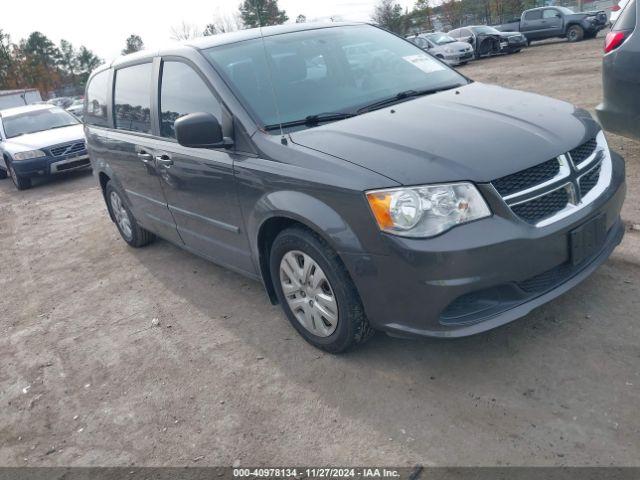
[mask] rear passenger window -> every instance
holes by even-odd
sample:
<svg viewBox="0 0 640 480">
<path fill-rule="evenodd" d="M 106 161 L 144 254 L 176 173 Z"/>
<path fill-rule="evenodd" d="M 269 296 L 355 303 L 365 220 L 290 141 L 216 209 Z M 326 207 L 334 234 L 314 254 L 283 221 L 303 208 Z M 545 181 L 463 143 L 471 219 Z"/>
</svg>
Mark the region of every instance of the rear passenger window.
<svg viewBox="0 0 640 480">
<path fill-rule="evenodd" d="M 107 126 L 107 99 L 109 75 L 110 71 L 106 70 L 95 75 L 91 80 L 87 88 L 86 97 L 86 113 L 83 120 L 88 124 L 102 126 Z"/>
<path fill-rule="evenodd" d="M 182 62 L 168 61 L 163 63 L 162 75 L 160 109 L 161 113 L 161 136 L 169 138 L 175 138 L 174 120 L 190 113 L 201 112 L 211 113 L 222 123 L 221 107 L 217 99 L 203 80 L 192 68 Z"/>
<path fill-rule="evenodd" d="M 146 133 L 152 133 L 150 113 L 150 92 L 152 69 L 152 63 L 147 63 L 117 70 L 115 76 L 114 109 L 115 125 L 117 129 Z"/>
<path fill-rule="evenodd" d="M 542 11 L 538 10 L 534 11 L 531 11 L 526 13 L 524 17 L 525 20 L 529 21 L 542 19 Z"/>
<path fill-rule="evenodd" d="M 636 0 L 632 0 L 624 9 L 620 16 L 613 27 L 613 31 L 631 30 L 635 29 L 636 25 L 637 13 L 636 4 Z"/>
</svg>

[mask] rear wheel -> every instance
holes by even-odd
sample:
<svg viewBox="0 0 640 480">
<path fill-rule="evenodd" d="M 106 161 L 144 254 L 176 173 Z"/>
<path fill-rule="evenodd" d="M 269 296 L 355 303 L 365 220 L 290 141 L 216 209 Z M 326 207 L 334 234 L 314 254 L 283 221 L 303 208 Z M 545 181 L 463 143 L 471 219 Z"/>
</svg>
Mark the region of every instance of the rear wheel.
<svg viewBox="0 0 640 480">
<path fill-rule="evenodd" d="M 139 226 L 130 210 L 123 200 L 123 196 L 119 190 L 109 181 L 106 186 L 105 191 L 108 209 L 123 239 L 131 246 L 135 248 L 139 248 L 147 245 L 153 241 L 155 237 L 152 233 Z"/>
<path fill-rule="evenodd" d="M 0 169 L 0 179 L 6 179 L 8 175 L 7 171 L 1 168 Z"/>
<path fill-rule="evenodd" d="M 25 190 L 31 188 L 32 185 L 31 178 L 22 176 L 16 173 L 11 163 L 12 162 L 7 161 L 6 164 L 8 173 L 12 180 L 15 186 L 19 190 Z"/>
<path fill-rule="evenodd" d="M 302 227 L 292 227 L 281 232 L 276 238 L 270 251 L 270 272 L 277 296 L 291 324 L 306 341 L 318 348 L 334 353 L 340 353 L 368 339 L 374 332 L 369 326 L 357 291 L 338 255 L 325 241 L 312 232 Z"/>
<path fill-rule="evenodd" d="M 581 26 L 577 25 L 572 25 L 567 31 L 567 38 L 569 42 L 576 42 L 581 41 L 584 37 L 584 30 Z"/>
</svg>

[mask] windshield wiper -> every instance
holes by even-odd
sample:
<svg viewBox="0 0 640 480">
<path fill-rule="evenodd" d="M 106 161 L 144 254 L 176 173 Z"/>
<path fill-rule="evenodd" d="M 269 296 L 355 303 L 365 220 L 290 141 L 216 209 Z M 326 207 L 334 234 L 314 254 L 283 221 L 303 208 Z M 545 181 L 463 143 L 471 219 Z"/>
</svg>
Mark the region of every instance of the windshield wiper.
<svg viewBox="0 0 640 480">
<path fill-rule="evenodd" d="M 281 128 L 285 128 L 299 126 L 309 126 L 309 127 L 318 125 L 323 122 L 330 122 L 350 118 L 357 115 L 357 113 L 351 112 L 328 112 L 318 114 L 310 115 L 302 119 L 281 123 L 283 124 L 274 124 L 265 126 L 266 131 L 275 130 Z"/>
<path fill-rule="evenodd" d="M 387 106 L 408 99 L 437 93 L 443 91 L 459 87 L 460 85 L 452 85 L 444 87 L 434 88 L 419 90 L 408 90 L 400 92 L 392 97 L 387 98 L 362 107 L 357 110 L 358 113 L 362 113 L 367 112 Z"/>
</svg>

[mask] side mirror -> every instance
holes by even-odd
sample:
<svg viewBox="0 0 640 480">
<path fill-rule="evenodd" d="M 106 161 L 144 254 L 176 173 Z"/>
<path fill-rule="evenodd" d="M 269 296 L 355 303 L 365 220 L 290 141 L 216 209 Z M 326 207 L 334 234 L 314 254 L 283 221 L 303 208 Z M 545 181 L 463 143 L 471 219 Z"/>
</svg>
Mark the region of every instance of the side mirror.
<svg viewBox="0 0 640 480">
<path fill-rule="evenodd" d="M 193 148 L 230 148 L 233 144 L 233 140 L 224 137 L 221 126 L 215 116 L 210 113 L 200 112 L 185 115 L 176 120 L 174 124 L 176 139 L 180 145 Z"/>
<path fill-rule="evenodd" d="M 473 39 L 474 41 L 473 37 L 469 37 L 466 39 L 467 43 L 472 44 L 473 44 Z"/>
</svg>

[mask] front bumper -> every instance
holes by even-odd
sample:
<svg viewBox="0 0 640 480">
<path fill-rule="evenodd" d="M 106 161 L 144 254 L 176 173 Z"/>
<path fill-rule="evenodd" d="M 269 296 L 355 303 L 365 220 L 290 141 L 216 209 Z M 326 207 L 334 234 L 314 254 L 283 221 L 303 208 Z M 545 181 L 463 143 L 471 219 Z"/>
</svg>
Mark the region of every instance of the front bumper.
<svg viewBox="0 0 640 480">
<path fill-rule="evenodd" d="M 449 54 L 445 55 L 444 59 L 446 63 L 452 66 L 460 65 L 460 64 L 472 61 L 474 59 L 474 55 L 473 51 L 469 51 L 469 52 Z"/>
<path fill-rule="evenodd" d="M 545 227 L 537 227 L 518 221 L 496 208 L 492 217 L 461 226 L 432 239 L 410 239 L 385 235 L 391 251 L 391 255 L 342 255 L 360 294 L 367 315 L 372 327 L 400 336 L 460 337 L 479 333 L 510 322 L 527 314 L 535 308 L 557 297 L 582 281 L 604 262 L 622 239 L 624 229 L 619 215 L 626 192 L 624 159 L 612 153 L 613 172 L 610 185 L 599 198 L 573 214 Z M 606 215 L 607 238 L 600 251 L 575 268 L 571 266 L 568 233 L 601 214 Z M 492 206 L 501 198 L 486 198 Z"/>
<path fill-rule="evenodd" d="M 14 170 L 18 175 L 26 177 L 32 177 L 45 176 L 87 168 L 91 166 L 87 151 L 85 150 L 66 156 L 46 156 L 27 160 L 13 161 L 12 164 Z"/>
<path fill-rule="evenodd" d="M 527 43 L 526 39 L 520 39 L 515 41 L 501 40 L 500 46 L 501 48 L 501 52 L 506 53 L 510 53 L 521 50 L 526 47 Z"/>
</svg>

